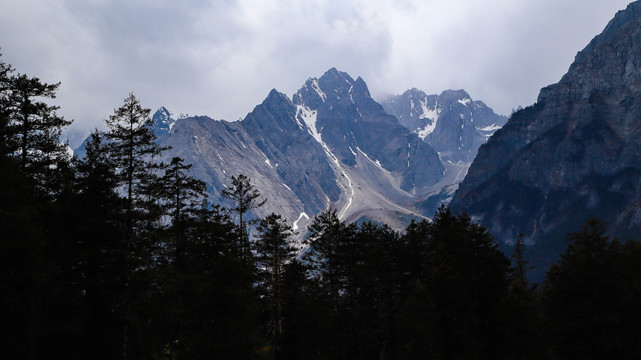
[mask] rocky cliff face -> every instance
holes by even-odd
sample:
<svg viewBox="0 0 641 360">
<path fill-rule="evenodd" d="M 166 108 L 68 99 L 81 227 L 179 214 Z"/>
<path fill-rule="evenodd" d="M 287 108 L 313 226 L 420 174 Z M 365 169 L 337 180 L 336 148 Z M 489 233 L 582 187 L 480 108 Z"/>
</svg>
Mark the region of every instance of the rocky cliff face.
<svg viewBox="0 0 641 360">
<path fill-rule="evenodd" d="M 272 90 L 265 101 L 257 107 L 240 123 L 251 138 L 253 142 L 260 150 L 265 162 L 273 168 L 283 183 L 290 187 L 305 206 L 306 210 L 311 214 L 324 210 L 329 204 L 338 200 L 341 193 L 334 176 L 326 176 L 333 172 L 322 146 L 316 141 L 302 122 L 298 119 L 297 108 L 285 95 Z"/>
<path fill-rule="evenodd" d="M 497 130 L 506 123 L 507 117 L 499 115 L 481 101 L 475 101 L 463 90 L 447 90 L 438 95 L 428 95 L 417 89 L 411 89 L 400 95 L 389 98 L 381 102 L 387 112 L 397 117 L 401 124 L 415 133 L 437 151 L 443 161 L 471 163 L 477 153 L 479 147 Z"/>
<path fill-rule="evenodd" d="M 625 237 L 638 234 L 641 227 L 641 1 L 629 5 L 627 9 L 618 13 L 602 33 L 577 55 L 567 74 L 558 83 L 542 89 L 536 104 L 515 113 L 501 130 L 497 131 L 480 150 L 451 204 L 454 210 L 466 211 L 486 225 L 501 239 L 510 240 L 522 232 L 534 244 L 540 261 L 549 261 L 564 247 L 563 234 L 577 230 L 588 217 L 596 217 L 608 222 L 614 233 Z"/>
</svg>

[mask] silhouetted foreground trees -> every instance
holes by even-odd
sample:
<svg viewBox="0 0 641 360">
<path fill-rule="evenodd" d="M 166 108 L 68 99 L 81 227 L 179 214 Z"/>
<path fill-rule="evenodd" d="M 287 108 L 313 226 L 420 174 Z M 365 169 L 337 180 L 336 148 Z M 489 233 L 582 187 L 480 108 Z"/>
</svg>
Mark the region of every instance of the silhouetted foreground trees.
<svg viewBox="0 0 641 360">
<path fill-rule="evenodd" d="M 62 126 L 70 123 L 54 114 L 57 108 L 41 102 L 41 98 L 54 98 L 57 85 L 42 84 L 38 79 L 13 74 L 13 68 L 0 61 L 0 255 L 1 359 L 14 359 L 549 359 L 641 358 L 641 244 L 635 241 L 621 242 L 606 235 L 604 225 L 592 219 L 581 231 L 567 236 L 568 249 L 549 271 L 545 284 L 538 289 L 527 281 L 527 253 L 519 236 L 512 261 L 499 251 L 488 231 L 465 215 L 455 215 L 442 206 L 431 221 L 413 222 L 401 233 L 374 223 L 346 224 L 330 209 L 314 217 L 303 247 L 295 247 L 293 229 L 276 213 L 257 220 L 252 236 L 247 229 L 247 211 L 261 206 L 265 202 L 246 176 L 234 177 L 226 196 L 235 204 L 230 210 L 208 203 L 203 183 L 188 176 L 189 166 L 176 157 L 168 164 L 158 161 L 163 150 L 156 145 L 147 111 L 131 93 L 108 120 L 109 131 L 104 135 L 96 131 L 89 137 L 84 158 L 69 158 L 58 138 Z"/>
</svg>

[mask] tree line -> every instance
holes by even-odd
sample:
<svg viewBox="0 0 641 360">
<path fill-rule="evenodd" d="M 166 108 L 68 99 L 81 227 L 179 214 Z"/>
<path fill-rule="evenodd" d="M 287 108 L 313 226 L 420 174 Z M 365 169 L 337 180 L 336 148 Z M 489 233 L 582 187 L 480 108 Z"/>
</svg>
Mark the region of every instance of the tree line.
<svg viewBox="0 0 641 360">
<path fill-rule="evenodd" d="M 641 243 L 610 238 L 603 224 L 591 219 L 582 230 L 567 235 L 567 249 L 540 287 L 527 281 L 527 250 L 519 236 L 511 259 L 501 252 L 488 231 L 464 214 L 452 214 L 445 205 L 428 221 L 412 222 L 401 234 L 384 225 L 366 222 L 359 225 L 344 223 L 331 208 L 317 215 L 310 224 L 303 248 L 296 246 L 292 227 L 276 213 L 249 222 L 247 212 L 263 205 L 266 200 L 244 175 L 234 176 L 228 189 L 221 193 L 235 205 L 226 209 L 207 200 L 205 183 L 188 175 L 190 166 L 177 156 L 165 164 L 151 128 L 150 111 L 131 93 L 106 121 L 108 131 L 91 133 L 84 158 L 71 157 L 60 139 L 61 130 L 71 122 L 57 115 L 58 108 L 49 104 L 59 85 L 15 73 L 11 66 L 0 61 L 0 280 L 2 358 L 13 359 L 551 359 L 641 358 Z"/>
</svg>

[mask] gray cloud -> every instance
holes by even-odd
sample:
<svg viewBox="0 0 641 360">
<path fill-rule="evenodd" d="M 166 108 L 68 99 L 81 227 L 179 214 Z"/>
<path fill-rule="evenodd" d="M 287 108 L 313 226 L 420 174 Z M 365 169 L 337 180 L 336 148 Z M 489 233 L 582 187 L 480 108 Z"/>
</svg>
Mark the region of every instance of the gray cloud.
<svg viewBox="0 0 641 360">
<path fill-rule="evenodd" d="M 64 117 L 75 119 L 74 129 L 84 132 L 102 123 L 132 90 L 146 107 L 157 108 L 163 104 L 174 111 L 235 120 L 245 115 L 274 88 L 291 95 L 310 77 L 317 77 L 332 66 L 366 80 L 374 96 L 398 93 L 415 86 L 433 94 L 449 88 L 463 88 L 501 113 L 509 113 L 512 108 L 533 103 L 540 88 L 559 80 L 573 60 L 575 54 L 600 32 L 616 12 L 627 5 L 628 0 L 484 0 L 352 0 L 348 1 L 308 0 L 167 1 L 163 0 L 63 0 L 55 2 L 43 0 L 0 0 L 0 43 L 5 61 L 14 65 L 18 72 L 40 77 L 47 82 L 62 82 L 57 102 Z"/>
</svg>

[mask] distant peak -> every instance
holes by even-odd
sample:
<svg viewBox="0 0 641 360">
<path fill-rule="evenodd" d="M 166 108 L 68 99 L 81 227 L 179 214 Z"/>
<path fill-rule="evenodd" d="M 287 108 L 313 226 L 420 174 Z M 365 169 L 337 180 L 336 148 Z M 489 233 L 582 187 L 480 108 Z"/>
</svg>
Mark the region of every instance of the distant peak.
<svg viewBox="0 0 641 360">
<path fill-rule="evenodd" d="M 367 85 L 364 80 L 360 77 L 358 77 L 351 87 L 350 92 L 357 95 L 359 97 L 365 96 L 367 98 L 371 98 L 371 96 Z"/>
<path fill-rule="evenodd" d="M 158 132 L 166 132 L 166 133 L 170 132 L 172 128 L 176 121 L 172 113 L 165 107 L 161 106 L 154 114 L 152 118 L 153 125 L 158 136 Z M 184 117 L 181 113 L 181 118 Z"/>
<path fill-rule="evenodd" d="M 405 91 L 402 95 L 402 96 L 413 97 L 422 97 L 427 96 L 425 92 L 421 90 L 416 88 L 417 87 L 413 87 L 410 89 Z"/>
<path fill-rule="evenodd" d="M 330 68 L 330 69 L 326 71 L 324 75 L 330 75 L 335 74 L 333 75 L 338 75 L 340 74 L 340 70 L 339 72 L 335 67 L 334 67 Z"/>
<path fill-rule="evenodd" d="M 164 114 L 169 115 L 171 114 L 169 110 L 166 107 L 162 106 L 161 107 L 157 109 L 156 113 L 159 114 Z"/>
<path fill-rule="evenodd" d="M 471 97 L 470 96 L 466 91 L 462 89 L 456 90 L 450 90 L 452 89 L 443 91 L 439 97 L 443 99 L 444 102 L 453 101 L 465 100 L 472 101 Z"/>
<path fill-rule="evenodd" d="M 344 80 L 352 85 L 354 82 L 353 78 L 348 74 L 346 72 L 342 72 L 338 70 L 334 67 L 333 67 L 327 71 L 323 74 L 319 80 L 321 81 Z"/>
<path fill-rule="evenodd" d="M 269 93 L 265 101 L 278 101 L 289 100 L 289 98 L 284 94 L 280 92 L 275 89 L 272 89 Z"/>
<path fill-rule="evenodd" d="M 268 97 L 279 96 L 282 94 L 274 88 L 269 92 Z"/>
</svg>

